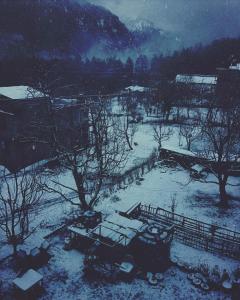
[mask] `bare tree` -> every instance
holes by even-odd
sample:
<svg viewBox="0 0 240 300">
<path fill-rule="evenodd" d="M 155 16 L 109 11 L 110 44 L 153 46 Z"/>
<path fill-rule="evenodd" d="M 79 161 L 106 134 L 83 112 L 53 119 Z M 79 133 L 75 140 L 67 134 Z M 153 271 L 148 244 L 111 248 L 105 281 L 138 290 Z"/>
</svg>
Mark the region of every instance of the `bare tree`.
<svg viewBox="0 0 240 300">
<path fill-rule="evenodd" d="M 103 185 L 113 173 L 118 171 L 124 164 L 127 154 L 127 147 L 120 118 L 111 114 L 108 109 L 107 102 L 99 96 L 94 96 L 86 98 L 75 97 L 69 101 L 61 101 L 61 98 L 56 99 L 56 89 L 52 83 L 43 78 L 40 90 L 48 95 L 48 103 L 47 119 L 44 124 L 40 125 L 36 123 L 39 127 L 44 129 L 49 137 L 46 141 L 50 146 L 60 165 L 60 173 L 50 174 L 48 182 L 43 185 L 44 190 L 60 195 L 64 199 L 84 210 L 93 208 L 98 201 L 100 192 Z M 67 183 L 62 180 L 63 172 L 73 182 Z"/>
<path fill-rule="evenodd" d="M 122 112 L 124 112 L 127 116 L 132 118 L 133 121 L 137 121 L 138 113 L 138 104 L 139 100 L 137 96 L 133 94 L 131 94 L 121 100 L 121 106 Z"/>
<path fill-rule="evenodd" d="M 35 231 L 37 226 L 32 226 L 32 220 L 31 216 L 33 211 L 37 208 L 43 195 L 43 191 L 40 186 L 40 176 L 35 173 L 24 170 L 20 172 L 8 175 L 5 169 L 0 176 L 0 228 L 4 233 L 8 242 L 13 248 L 13 253 L 16 254 L 18 245 L 22 243 Z"/>
<path fill-rule="evenodd" d="M 154 139 L 158 144 L 158 151 L 160 152 L 162 146 L 162 142 L 165 141 L 167 141 L 173 133 L 173 130 L 170 128 L 164 125 L 163 122 L 159 122 L 158 124 L 154 125 L 153 126 L 153 135 Z"/>
<path fill-rule="evenodd" d="M 127 144 L 129 148 L 129 150 L 133 150 L 132 143 L 133 145 L 133 140 L 134 136 L 137 131 L 137 124 L 135 122 L 131 122 L 129 115 L 127 114 L 121 118 L 122 123 L 123 135 L 125 136 Z"/>
<path fill-rule="evenodd" d="M 84 146 L 81 145 L 81 140 L 77 139 L 78 133 L 75 128 L 71 128 L 74 132 L 73 137 L 67 145 L 62 138 L 58 139 L 57 150 L 59 162 L 64 171 L 68 171 L 74 180 L 75 186 L 66 184 L 55 178 L 51 179 L 49 184 L 44 186 L 47 191 L 60 194 L 65 200 L 69 201 L 74 205 L 80 206 L 81 209 L 85 210 L 93 208 L 98 202 L 101 189 L 103 185 L 114 173 L 119 171 L 123 166 L 126 160 L 127 155 L 125 139 L 123 135 L 119 117 L 108 114 L 104 103 L 99 98 L 97 103 L 89 103 L 87 108 L 89 119 L 89 137 L 90 143 Z M 66 191 L 70 192 L 77 196 L 79 201 L 76 202 L 68 197 Z"/>
<path fill-rule="evenodd" d="M 199 126 L 193 125 L 181 125 L 179 131 L 180 136 L 184 138 L 186 142 L 188 152 L 189 151 L 191 151 L 191 147 L 193 142 L 199 137 L 201 130 Z"/>
<path fill-rule="evenodd" d="M 217 181 L 211 180 L 206 180 L 206 182 L 216 183 L 219 187 L 220 201 L 221 206 L 227 207 L 229 198 L 226 191 L 227 184 L 231 185 L 228 181 L 231 168 L 239 156 L 240 150 L 239 140 L 240 136 L 239 132 L 240 120 L 240 108 L 238 104 L 237 106 L 227 109 L 222 109 L 222 108 L 211 110 L 206 119 L 202 124 L 202 138 L 203 150 L 200 155 L 204 159 L 204 163 L 207 168 L 211 170 L 212 174 L 216 177 Z"/>
</svg>

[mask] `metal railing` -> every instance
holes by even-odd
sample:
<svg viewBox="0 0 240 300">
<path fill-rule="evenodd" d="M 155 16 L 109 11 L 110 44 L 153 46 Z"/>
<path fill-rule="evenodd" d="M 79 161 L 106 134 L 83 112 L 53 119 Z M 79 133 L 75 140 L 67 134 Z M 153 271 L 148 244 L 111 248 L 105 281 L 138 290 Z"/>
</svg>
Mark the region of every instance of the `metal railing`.
<svg viewBox="0 0 240 300">
<path fill-rule="evenodd" d="M 150 220 L 168 226 L 174 225 L 175 229 L 174 238 L 182 243 L 183 243 L 192 247 L 202 249 L 210 252 L 227 256 L 236 259 L 240 260 L 240 232 L 238 232 L 221 227 L 215 224 L 210 224 L 202 222 L 198 220 L 186 217 L 166 210 L 159 207 L 154 207 L 150 205 L 144 205 L 140 204 L 130 213 L 145 221 Z"/>
</svg>

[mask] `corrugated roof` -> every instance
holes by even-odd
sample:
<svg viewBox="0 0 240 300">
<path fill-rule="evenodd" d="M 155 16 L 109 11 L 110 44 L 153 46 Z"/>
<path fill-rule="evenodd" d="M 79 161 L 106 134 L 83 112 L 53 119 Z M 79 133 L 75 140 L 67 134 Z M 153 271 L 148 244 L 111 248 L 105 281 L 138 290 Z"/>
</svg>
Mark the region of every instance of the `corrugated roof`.
<svg viewBox="0 0 240 300">
<path fill-rule="evenodd" d="M 144 225 L 141 221 L 132 219 L 129 219 L 120 215 L 116 213 L 113 214 L 108 217 L 94 229 L 94 232 L 102 237 L 112 240 L 115 243 L 125 246 L 127 246 L 136 235 L 141 229 Z"/>
</svg>

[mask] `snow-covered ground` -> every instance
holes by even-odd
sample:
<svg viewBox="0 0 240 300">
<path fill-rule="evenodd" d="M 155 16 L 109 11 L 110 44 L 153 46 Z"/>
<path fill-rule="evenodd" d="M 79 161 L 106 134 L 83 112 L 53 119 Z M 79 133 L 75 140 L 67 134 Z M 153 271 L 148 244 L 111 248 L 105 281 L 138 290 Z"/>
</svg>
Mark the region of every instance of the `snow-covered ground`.
<svg viewBox="0 0 240 300">
<path fill-rule="evenodd" d="M 159 167 L 144 176 L 144 181 L 141 182 L 141 185 L 135 183 L 124 190 L 117 191 L 120 201 L 107 206 L 107 210 L 104 201 L 99 205 L 100 209 L 106 212 L 117 210 L 124 210 L 139 201 L 143 203 L 150 204 L 156 207 L 161 207 L 171 211 L 172 197 L 176 198 L 176 213 L 180 214 L 212 224 L 217 224 L 222 227 L 232 229 L 240 232 L 239 214 L 240 210 L 240 202 L 232 201 L 230 207 L 227 211 L 219 208 L 215 205 L 218 198 L 218 194 L 217 185 L 197 182 L 192 182 L 188 184 L 189 173 L 181 168 L 175 169 L 164 167 Z M 237 268 L 238 264 L 236 261 L 187 247 L 176 242 L 172 246 L 172 255 L 178 258 L 185 263 L 190 263 L 196 266 L 202 263 L 207 263 L 212 269 L 215 265 L 219 265 L 221 269 L 226 269 L 231 271 Z M 237 196 L 239 193 L 239 187 L 231 188 L 231 194 Z"/>
<path fill-rule="evenodd" d="M 52 239 L 51 253 L 52 257 L 46 266 L 40 268 L 38 272 L 43 275 L 43 283 L 44 291 L 39 299 L 46 300 L 57 300 L 61 299 L 78 300 L 92 299 L 99 300 L 123 300 L 128 299 L 141 300 L 156 299 L 166 300 L 185 299 L 187 297 L 193 300 L 232 299 L 229 295 L 216 291 L 205 292 L 200 289 L 193 286 L 187 278 L 187 274 L 181 271 L 176 267 L 171 267 L 165 272 L 163 281 L 157 286 L 152 286 L 144 279 L 135 279 L 130 283 L 119 281 L 112 283 L 100 280 L 96 282 L 90 282 L 85 279 L 83 271 L 83 264 L 84 254 L 75 250 L 67 251 L 63 250 L 63 237 L 59 236 Z M 3 279 L 3 286 L 4 290 L 8 290 L 8 294 L 4 294 L 4 300 L 13 300 L 14 298 L 10 283 L 16 277 L 16 273 L 5 263 L 3 266 L 5 271 L 0 273 Z M 191 249 L 186 248 L 179 250 L 182 252 L 187 250 L 190 254 L 189 255 L 192 260 L 203 253 Z"/>
<path fill-rule="evenodd" d="M 107 197 L 103 197 L 99 203 L 97 209 L 102 211 L 106 214 L 110 214 L 116 210 L 122 210 L 139 201 L 144 203 L 162 207 L 169 210 L 172 204 L 172 199 L 176 197 L 176 212 L 208 223 L 213 223 L 233 230 L 240 231 L 240 201 L 234 200 L 230 201 L 230 208 L 226 210 L 221 209 L 215 205 L 218 200 L 218 188 L 216 184 L 202 183 L 195 181 L 189 182 L 189 172 L 180 167 L 172 168 L 164 166 L 159 163 L 156 168 L 143 176 L 144 180 L 140 184 L 135 182 Z M 60 236 L 48 239 L 52 245 L 51 250 L 52 257 L 47 266 L 38 271 L 44 275 L 44 284 L 45 292 L 42 299 L 118 299 L 185 299 L 187 294 L 188 299 L 231 299 L 227 295 L 216 292 L 204 293 L 190 284 L 185 274 L 173 266 L 165 274 L 164 287 L 153 288 L 144 280 L 136 279 L 130 284 L 120 282 L 116 284 L 91 284 L 82 279 L 83 256 L 80 252 L 74 251 L 67 252 L 62 249 L 63 243 Z M 45 195 L 45 200 L 54 200 L 41 207 L 35 217 L 35 222 L 42 223 L 36 232 L 28 239 L 23 247 L 29 249 L 39 246 L 43 238 L 73 214 L 74 209 L 70 204 L 63 201 L 56 195 Z M 202 263 L 207 263 L 211 269 L 217 264 L 221 269 L 234 270 L 240 264 L 236 261 L 191 248 L 174 241 L 170 254 L 185 262 L 190 263 L 196 266 Z M 151 126 L 146 124 L 140 124 L 134 139 L 135 144 L 128 158 L 127 168 L 137 164 L 149 156 L 157 145 L 153 138 L 153 131 Z M 0 265 L 0 277 L 3 281 L 4 291 L 8 290 L 11 286 L 11 282 L 16 276 L 16 272 L 8 267 L 7 260 Z M 178 127 L 172 126 L 173 134 L 169 141 L 164 141 L 162 146 L 179 147 Z M 75 185 L 70 174 L 66 172 L 58 177 L 66 184 Z M 240 197 L 240 187 L 229 187 L 228 191 L 236 200 Z M 1 248 L 0 259 L 10 254 L 11 248 L 6 245 Z M 239 182 L 239 178 L 229 178 L 233 183 Z M 120 201 L 113 200 L 113 196 L 117 196 Z M 6 297 L 2 299 L 12 299 L 11 295 Z M 182 147 L 184 147 L 184 141 L 182 141 Z M 4 238 L 0 236 L 3 242 Z"/>
<path fill-rule="evenodd" d="M 219 208 L 215 205 L 218 200 L 218 185 L 211 183 L 202 183 L 198 181 L 193 181 L 189 183 L 189 172 L 180 167 L 176 169 L 160 166 L 144 176 L 144 180 L 140 185 L 135 183 L 123 190 L 119 190 L 116 194 L 122 201 L 113 204 L 112 210 L 116 209 L 116 205 L 121 209 L 129 207 L 139 201 L 143 203 L 150 204 L 161 207 L 165 209 L 170 210 L 172 203 L 172 197 L 176 197 L 176 213 L 184 215 L 191 218 L 195 218 L 208 223 L 218 223 L 219 226 L 230 228 L 230 229 L 240 231 L 239 214 L 240 202 L 236 201 L 230 201 L 230 208 L 226 210 Z M 236 198 L 239 194 L 239 186 L 228 188 L 228 190 L 232 195 Z M 101 208 L 104 209 L 105 205 L 104 200 Z M 233 182 L 237 180 L 236 178 L 232 178 Z M 110 207 L 108 204 L 107 208 L 109 211 Z"/>
</svg>

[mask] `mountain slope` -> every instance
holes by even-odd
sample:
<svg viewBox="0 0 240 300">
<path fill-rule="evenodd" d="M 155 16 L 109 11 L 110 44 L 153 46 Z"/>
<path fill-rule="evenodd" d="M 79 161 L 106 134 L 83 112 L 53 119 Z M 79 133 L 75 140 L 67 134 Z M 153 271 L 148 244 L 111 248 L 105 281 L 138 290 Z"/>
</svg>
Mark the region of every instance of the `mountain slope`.
<svg viewBox="0 0 240 300">
<path fill-rule="evenodd" d="M 0 0 L 0 57 L 26 56 L 30 56 L 59 57 L 64 57 L 76 55 L 98 52 L 107 54 L 117 50 L 121 51 L 131 46 L 132 36 L 128 29 L 117 17 L 107 10 L 101 7 L 89 4 L 86 0 L 13 0 Z"/>
<path fill-rule="evenodd" d="M 176 50 L 182 49 L 182 40 L 175 34 L 168 32 L 156 27 L 153 23 L 147 20 L 141 19 L 132 20 L 127 22 L 127 27 L 132 33 L 134 37 L 134 44 L 138 47 L 139 51 L 146 54 L 151 57 L 152 56 L 162 54 L 168 54 Z"/>
</svg>

